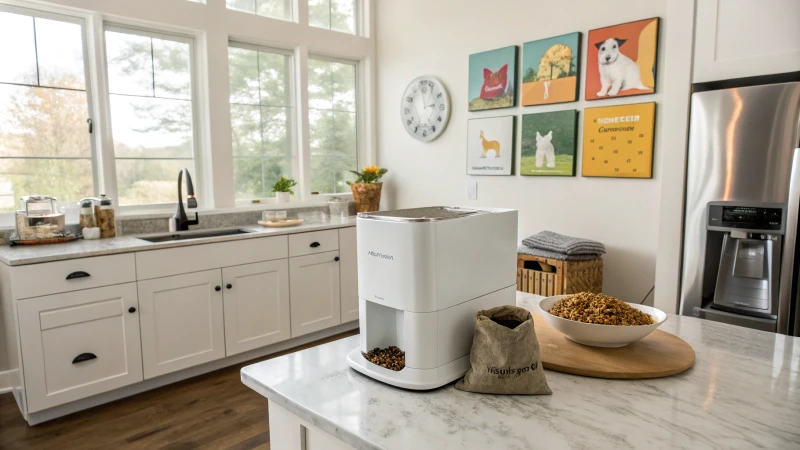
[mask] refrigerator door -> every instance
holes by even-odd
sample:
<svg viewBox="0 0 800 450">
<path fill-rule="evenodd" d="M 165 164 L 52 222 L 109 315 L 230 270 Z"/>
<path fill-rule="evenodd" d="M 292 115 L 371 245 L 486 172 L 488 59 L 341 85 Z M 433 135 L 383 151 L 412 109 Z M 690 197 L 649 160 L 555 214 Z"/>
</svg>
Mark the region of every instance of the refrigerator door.
<svg viewBox="0 0 800 450">
<path fill-rule="evenodd" d="M 704 291 L 707 208 L 710 201 L 787 202 L 792 171 L 792 158 L 798 143 L 798 130 L 800 126 L 800 82 L 788 83 L 701 92 L 692 94 L 691 117 L 687 169 L 680 309 L 682 315 L 692 315 L 694 308 L 702 306 L 703 297 L 714 293 Z M 791 225 L 796 232 L 796 223 Z M 782 272 L 787 275 L 794 272 Z"/>
<path fill-rule="evenodd" d="M 781 279 L 777 320 L 777 332 L 781 334 L 792 334 L 800 337 L 800 316 L 797 312 L 799 302 L 793 292 L 794 285 L 800 278 L 794 276 L 797 270 L 794 263 L 797 249 L 798 214 L 800 206 L 800 147 L 794 151 L 791 169 L 791 175 L 790 188 L 787 209 L 787 225 L 785 239 L 786 254 L 783 259 L 781 270 L 785 276 Z"/>
</svg>

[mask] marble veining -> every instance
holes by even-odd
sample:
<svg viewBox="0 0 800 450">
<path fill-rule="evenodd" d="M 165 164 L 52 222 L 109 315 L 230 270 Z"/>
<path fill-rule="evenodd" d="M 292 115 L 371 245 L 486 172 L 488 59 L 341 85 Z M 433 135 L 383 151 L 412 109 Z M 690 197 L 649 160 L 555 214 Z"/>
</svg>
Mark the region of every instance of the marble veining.
<svg viewBox="0 0 800 450">
<path fill-rule="evenodd" d="M 691 449 L 718 448 L 800 448 L 800 339 L 688 317 L 670 315 L 661 328 L 686 340 L 696 350 L 696 363 L 690 370 L 672 377 L 644 380 L 606 380 L 545 371 L 553 396 L 498 396 L 467 393 L 455 390 L 452 384 L 433 391 L 417 392 L 395 388 L 361 375 L 348 367 L 345 355 L 359 344 L 356 336 L 245 367 L 240 374 L 244 383 L 263 395 L 357 449 L 453 449 L 658 448 Z M 538 296 L 517 292 L 517 304 L 538 313 Z"/>
<path fill-rule="evenodd" d="M 79 258 L 168 248 L 265 237 L 356 226 L 356 217 L 351 217 L 342 221 L 323 221 L 314 215 L 298 226 L 282 228 L 267 228 L 256 225 L 241 226 L 235 227 L 252 231 L 251 233 L 190 240 L 153 243 L 140 239 L 135 236 L 122 236 L 108 239 L 90 240 L 79 240 L 67 243 L 32 246 L 19 246 L 11 247 L 7 245 L 0 246 L 0 262 L 13 266 L 65 260 Z"/>
</svg>

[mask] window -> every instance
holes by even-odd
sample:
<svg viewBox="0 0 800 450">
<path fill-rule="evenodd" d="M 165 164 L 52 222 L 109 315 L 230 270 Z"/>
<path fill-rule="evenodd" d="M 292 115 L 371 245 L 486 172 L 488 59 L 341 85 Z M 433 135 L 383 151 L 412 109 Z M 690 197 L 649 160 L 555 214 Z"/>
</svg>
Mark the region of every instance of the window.
<svg viewBox="0 0 800 450">
<path fill-rule="evenodd" d="M 333 30 L 352 34 L 356 34 L 356 0 L 308 0 L 309 16 L 309 23 L 311 26 Z"/>
<path fill-rule="evenodd" d="M 0 53 L 0 211 L 15 211 L 19 197 L 35 194 L 54 195 L 66 204 L 94 194 L 92 151 L 92 140 L 88 130 L 87 120 L 91 117 L 87 88 L 82 21 L 50 14 L 35 15 L 24 10 L 0 7 Z"/>
<path fill-rule="evenodd" d="M 236 10 L 273 18 L 291 21 L 293 19 L 292 8 L 292 0 L 226 0 L 226 4 L 228 9 Z"/>
<path fill-rule="evenodd" d="M 271 186 L 282 176 L 293 177 L 294 146 L 293 141 L 293 118 L 295 114 L 292 91 L 292 56 L 287 53 L 238 46 L 229 48 L 230 100 L 235 194 L 236 200 L 272 197 Z"/>
<path fill-rule="evenodd" d="M 347 181 L 352 181 L 356 178 L 349 172 L 357 169 L 356 90 L 356 68 L 355 63 L 342 62 L 319 59 L 309 59 L 308 90 L 309 124 L 311 159 L 311 190 L 322 193 L 341 193 L 350 191 Z"/>
<path fill-rule="evenodd" d="M 176 198 L 176 177 L 181 168 L 188 167 L 196 179 L 200 178 L 194 169 L 195 150 L 193 125 L 192 40 L 112 27 L 108 27 L 105 32 L 112 129 L 119 201 L 120 205 L 152 204 L 174 202 Z"/>
</svg>

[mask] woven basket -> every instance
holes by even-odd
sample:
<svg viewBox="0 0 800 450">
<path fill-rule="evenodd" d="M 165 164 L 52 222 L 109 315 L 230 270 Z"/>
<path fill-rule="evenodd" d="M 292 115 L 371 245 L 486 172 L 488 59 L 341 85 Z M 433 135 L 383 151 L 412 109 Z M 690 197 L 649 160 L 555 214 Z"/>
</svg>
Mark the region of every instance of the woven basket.
<svg viewBox="0 0 800 450">
<path fill-rule="evenodd" d="M 582 292 L 601 293 L 603 280 L 603 263 L 602 258 L 585 261 L 564 261 L 518 253 L 517 268 L 517 290 L 545 296 L 571 294 Z"/>
</svg>

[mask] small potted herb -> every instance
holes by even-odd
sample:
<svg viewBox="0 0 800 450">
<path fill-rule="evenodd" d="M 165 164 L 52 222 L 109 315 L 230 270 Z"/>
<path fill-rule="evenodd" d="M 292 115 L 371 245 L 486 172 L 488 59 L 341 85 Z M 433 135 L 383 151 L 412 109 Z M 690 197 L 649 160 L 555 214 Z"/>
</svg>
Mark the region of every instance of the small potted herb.
<svg viewBox="0 0 800 450">
<path fill-rule="evenodd" d="M 294 193 L 292 189 L 297 184 L 294 179 L 288 179 L 282 175 L 281 177 L 273 186 L 272 190 L 276 195 L 278 203 L 287 203 L 291 201 L 291 197 Z"/>
<path fill-rule="evenodd" d="M 356 171 L 350 171 L 358 176 L 354 183 L 347 182 L 351 187 L 356 207 L 357 212 L 369 212 L 378 210 L 381 196 L 382 184 L 379 180 L 388 172 L 388 169 L 378 167 L 373 165 L 365 168 L 360 172 Z"/>
</svg>

